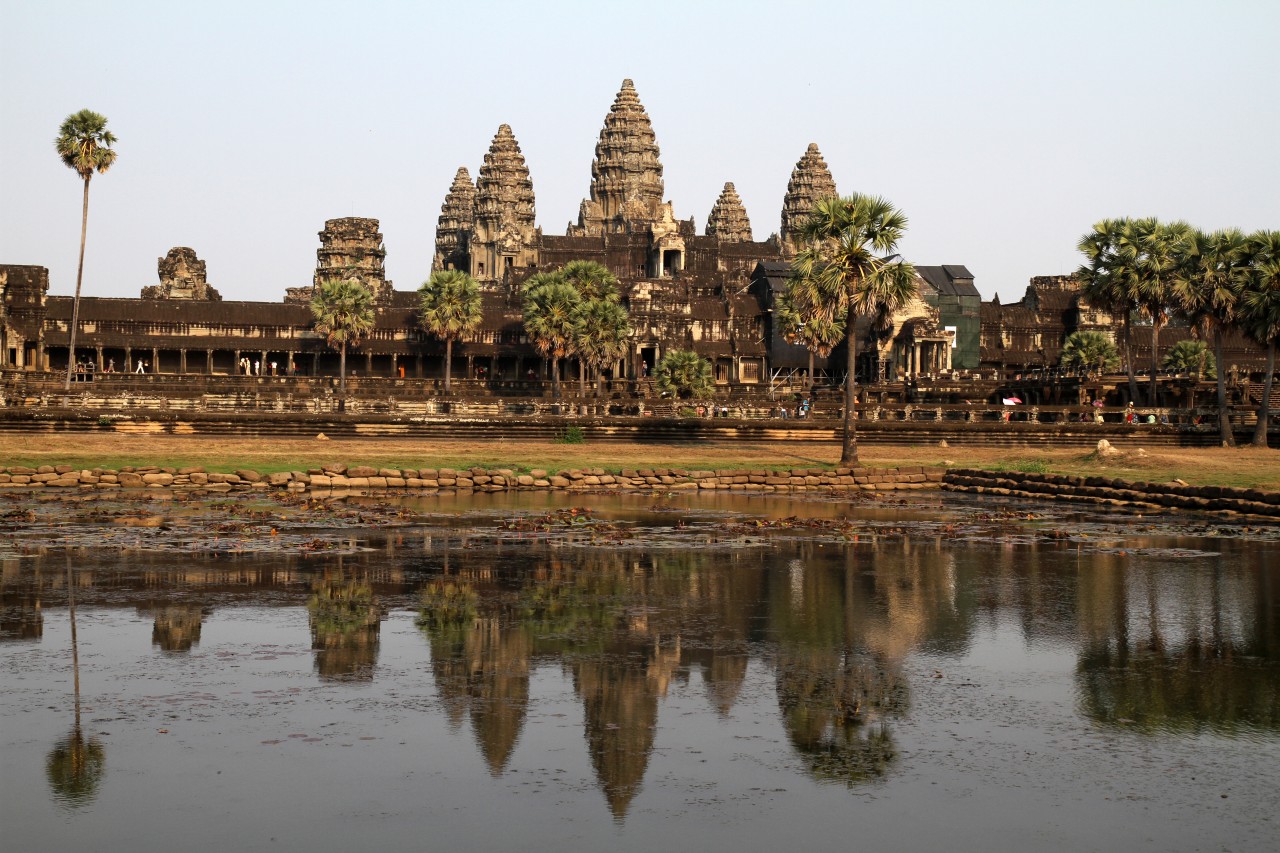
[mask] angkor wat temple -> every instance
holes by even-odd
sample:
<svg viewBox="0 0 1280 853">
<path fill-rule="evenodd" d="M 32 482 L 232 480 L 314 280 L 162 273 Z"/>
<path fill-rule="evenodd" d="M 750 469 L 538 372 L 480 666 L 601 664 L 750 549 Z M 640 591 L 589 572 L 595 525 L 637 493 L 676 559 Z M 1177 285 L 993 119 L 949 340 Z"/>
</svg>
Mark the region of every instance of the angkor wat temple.
<svg viewBox="0 0 1280 853">
<path fill-rule="evenodd" d="M 717 384 L 743 392 L 809 366 L 808 350 L 788 342 L 771 312 L 797 249 L 800 224 L 816 199 L 838 192 L 817 145 L 811 143 L 791 171 L 777 233 L 757 242 L 735 185 L 727 181 L 700 235 L 693 219 L 679 220 L 665 194 L 659 148 L 651 122 L 630 80 L 624 80 L 599 134 L 587 197 L 563 236 L 545 235 L 535 222 L 535 197 L 530 171 L 510 126 L 500 125 L 473 183 L 467 168 L 459 168 L 441 207 L 435 242 L 435 269 L 466 269 L 484 289 L 485 319 L 479 332 L 453 350 L 471 378 L 546 378 L 548 368 L 522 330 L 520 286 L 529 276 L 580 259 L 599 261 L 617 275 L 634 330 L 630 354 L 610 371 L 614 380 L 643 378 L 665 351 L 688 348 L 711 360 Z M 158 263 L 159 284 L 142 288 L 139 299 L 83 297 L 76 355 L 103 370 L 173 373 L 234 374 L 245 361 L 301 375 L 337 374 L 337 358 L 316 329 L 307 303 L 316 285 L 335 279 L 358 279 L 372 290 L 378 310 L 376 328 L 348 362 L 360 376 L 440 377 L 445 345 L 419 329 L 416 291 L 396 290 L 384 275 L 386 251 L 376 218 L 329 219 L 321 232 L 313 283 L 291 288 L 275 303 L 224 300 L 208 282 L 205 264 L 190 247 L 173 248 Z M 1034 278 L 1019 304 L 982 303 L 971 272 L 963 265 L 918 266 L 920 298 L 893 317 L 890 330 L 861 329 L 859 379 L 889 381 L 920 375 L 1053 366 L 1065 336 L 1076 329 L 1116 330 L 1117 317 L 1091 309 L 1070 277 Z M 49 294 L 46 267 L 0 264 L 0 367 L 37 371 L 64 370 L 67 363 L 72 297 Z M 1231 362 L 1251 366 L 1260 356 L 1242 343 L 1230 349 Z M 815 360 L 815 368 L 843 374 L 844 352 Z M 1186 336 L 1174 327 L 1164 333 L 1164 346 Z M 570 377 L 578 371 L 571 359 L 561 369 Z"/>
</svg>

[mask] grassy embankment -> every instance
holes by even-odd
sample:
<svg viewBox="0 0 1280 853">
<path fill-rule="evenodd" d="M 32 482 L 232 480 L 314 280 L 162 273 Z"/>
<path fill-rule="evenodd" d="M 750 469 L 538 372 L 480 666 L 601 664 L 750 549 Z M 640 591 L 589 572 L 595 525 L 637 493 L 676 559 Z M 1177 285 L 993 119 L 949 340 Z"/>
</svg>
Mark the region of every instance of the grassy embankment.
<svg viewBox="0 0 1280 853">
<path fill-rule="evenodd" d="M 564 444 L 549 442 L 421 442 L 374 438 L 330 441 L 77 434 L 0 436 L 0 466 L 62 464 L 88 469 L 150 466 L 203 467 L 214 472 L 248 468 L 265 472 L 314 468 L 331 461 L 395 468 L 510 468 L 519 471 L 599 467 L 615 472 L 626 468 L 771 469 L 835 466 L 840 448 L 829 443 Z M 1079 449 L 1020 451 L 995 448 L 938 447 L 930 446 L 862 447 L 862 464 L 875 467 L 926 466 L 1035 471 L 1158 482 L 1179 478 L 1196 485 L 1221 485 L 1280 490 L 1280 452 L 1272 450 L 1202 448 L 1159 448 L 1103 461 Z"/>
</svg>

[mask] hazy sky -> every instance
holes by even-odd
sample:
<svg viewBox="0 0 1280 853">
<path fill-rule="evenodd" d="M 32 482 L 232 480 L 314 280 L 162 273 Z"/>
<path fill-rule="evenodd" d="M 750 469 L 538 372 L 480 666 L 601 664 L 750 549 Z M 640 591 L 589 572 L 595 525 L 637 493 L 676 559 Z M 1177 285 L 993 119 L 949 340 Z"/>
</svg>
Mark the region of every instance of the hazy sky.
<svg viewBox="0 0 1280 853">
<path fill-rule="evenodd" d="M 594 144 L 623 78 L 633 78 L 661 146 L 666 192 L 679 218 L 696 218 L 699 234 L 725 181 L 734 181 L 760 241 L 777 230 L 786 182 L 809 141 L 818 143 L 841 190 L 884 195 L 911 219 L 903 254 L 919 264 L 965 263 L 985 298 L 1020 299 L 1030 276 L 1071 272 L 1078 264 L 1074 243 L 1099 218 L 1128 214 L 1186 219 L 1199 227 L 1280 228 L 1280 2 L 1269 0 L 994 2 L 606 2 L 220 2 L 214 3 L 0 0 L 0 262 L 48 266 L 53 294 L 74 291 L 82 187 L 52 147 L 61 120 L 83 107 L 104 114 L 118 139 L 118 164 L 92 181 L 84 294 L 133 297 L 157 280 L 156 260 L 174 246 L 193 246 L 225 299 L 281 300 L 286 287 L 310 284 L 324 220 L 350 215 L 379 218 L 387 249 L 387 275 L 401 291 L 413 289 L 429 274 L 439 208 L 457 167 L 466 165 L 474 178 L 498 125 L 510 123 L 529 163 L 541 228 L 561 235 L 588 191 Z"/>
</svg>

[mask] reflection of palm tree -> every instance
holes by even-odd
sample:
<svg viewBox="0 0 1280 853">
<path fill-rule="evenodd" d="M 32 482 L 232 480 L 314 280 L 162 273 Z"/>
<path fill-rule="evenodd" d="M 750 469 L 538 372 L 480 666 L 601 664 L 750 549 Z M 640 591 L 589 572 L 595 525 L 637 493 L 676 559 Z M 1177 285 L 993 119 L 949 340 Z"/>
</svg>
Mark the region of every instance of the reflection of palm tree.
<svg viewBox="0 0 1280 853">
<path fill-rule="evenodd" d="M 349 574 L 339 565 L 336 570 L 327 571 L 316 580 L 308 606 L 311 625 L 312 648 L 317 651 L 316 668 L 321 677 L 329 679 L 371 680 L 378 653 L 380 630 L 380 609 L 374 599 L 371 585 L 364 574 Z"/>
<path fill-rule="evenodd" d="M 81 713 L 77 631 L 71 555 L 67 554 L 68 599 L 74 686 L 74 725 L 70 734 L 58 742 L 50 752 L 46 762 L 47 776 L 57 798 L 68 807 L 82 806 L 92 800 L 105 770 L 105 758 L 103 746 L 96 738 L 85 739 L 81 726 Z"/>
<path fill-rule="evenodd" d="M 60 740 L 50 752 L 46 761 L 46 769 L 49 782 L 59 802 L 71 808 L 87 805 L 95 795 L 105 770 L 105 757 L 103 745 L 95 738 L 85 738 L 78 723 L 69 734 Z"/>
</svg>

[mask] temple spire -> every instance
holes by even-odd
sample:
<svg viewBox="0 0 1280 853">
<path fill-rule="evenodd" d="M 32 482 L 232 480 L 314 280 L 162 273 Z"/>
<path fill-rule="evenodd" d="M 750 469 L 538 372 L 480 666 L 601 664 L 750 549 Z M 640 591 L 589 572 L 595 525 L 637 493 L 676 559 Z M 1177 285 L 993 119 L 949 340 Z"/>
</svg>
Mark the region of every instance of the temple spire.
<svg viewBox="0 0 1280 853">
<path fill-rule="evenodd" d="M 750 242 L 752 238 L 751 226 L 746 211 L 733 183 L 727 181 L 709 216 L 705 232 L 707 237 L 715 237 L 724 242 Z"/>
<path fill-rule="evenodd" d="M 650 120 L 630 79 L 625 79 L 605 120 L 595 149 L 589 198 L 582 203 L 578 228 L 570 230 L 579 234 L 596 234 L 624 229 L 624 222 L 651 223 L 662 218 L 664 188 L 660 152 Z"/>
<path fill-rule="evenodd" d="M 814 203 L 819 199 L 838 195 L 836 185 L 817 145 L 810 142 L 805 153 L 793 169 L 784 199 L 780 234 L 784 256 L 793 257 L 799 249 L 800 228 L 812 211 Z"/>
<path fill-rule="evenodd" d="M 466 167 L 460 167 L 442 204 L 436 232 L 436 248 L 433 269 L 467 269 L 466 257 L 469 235 L 474 217 L 476 204 L 476 188 Z"/>
<path fill-rule="evenodd" d="M 502 123 L 495 135 L 480 170 L 476 190 L 474 222 L 469 239 L 471 273 L 477 280 L 492 281 L 502 278 L 507 270 L 530 265 L 533 261 L 536 237 L 534 191 L 528 167 L 510 126 Z"/>
</svg>

